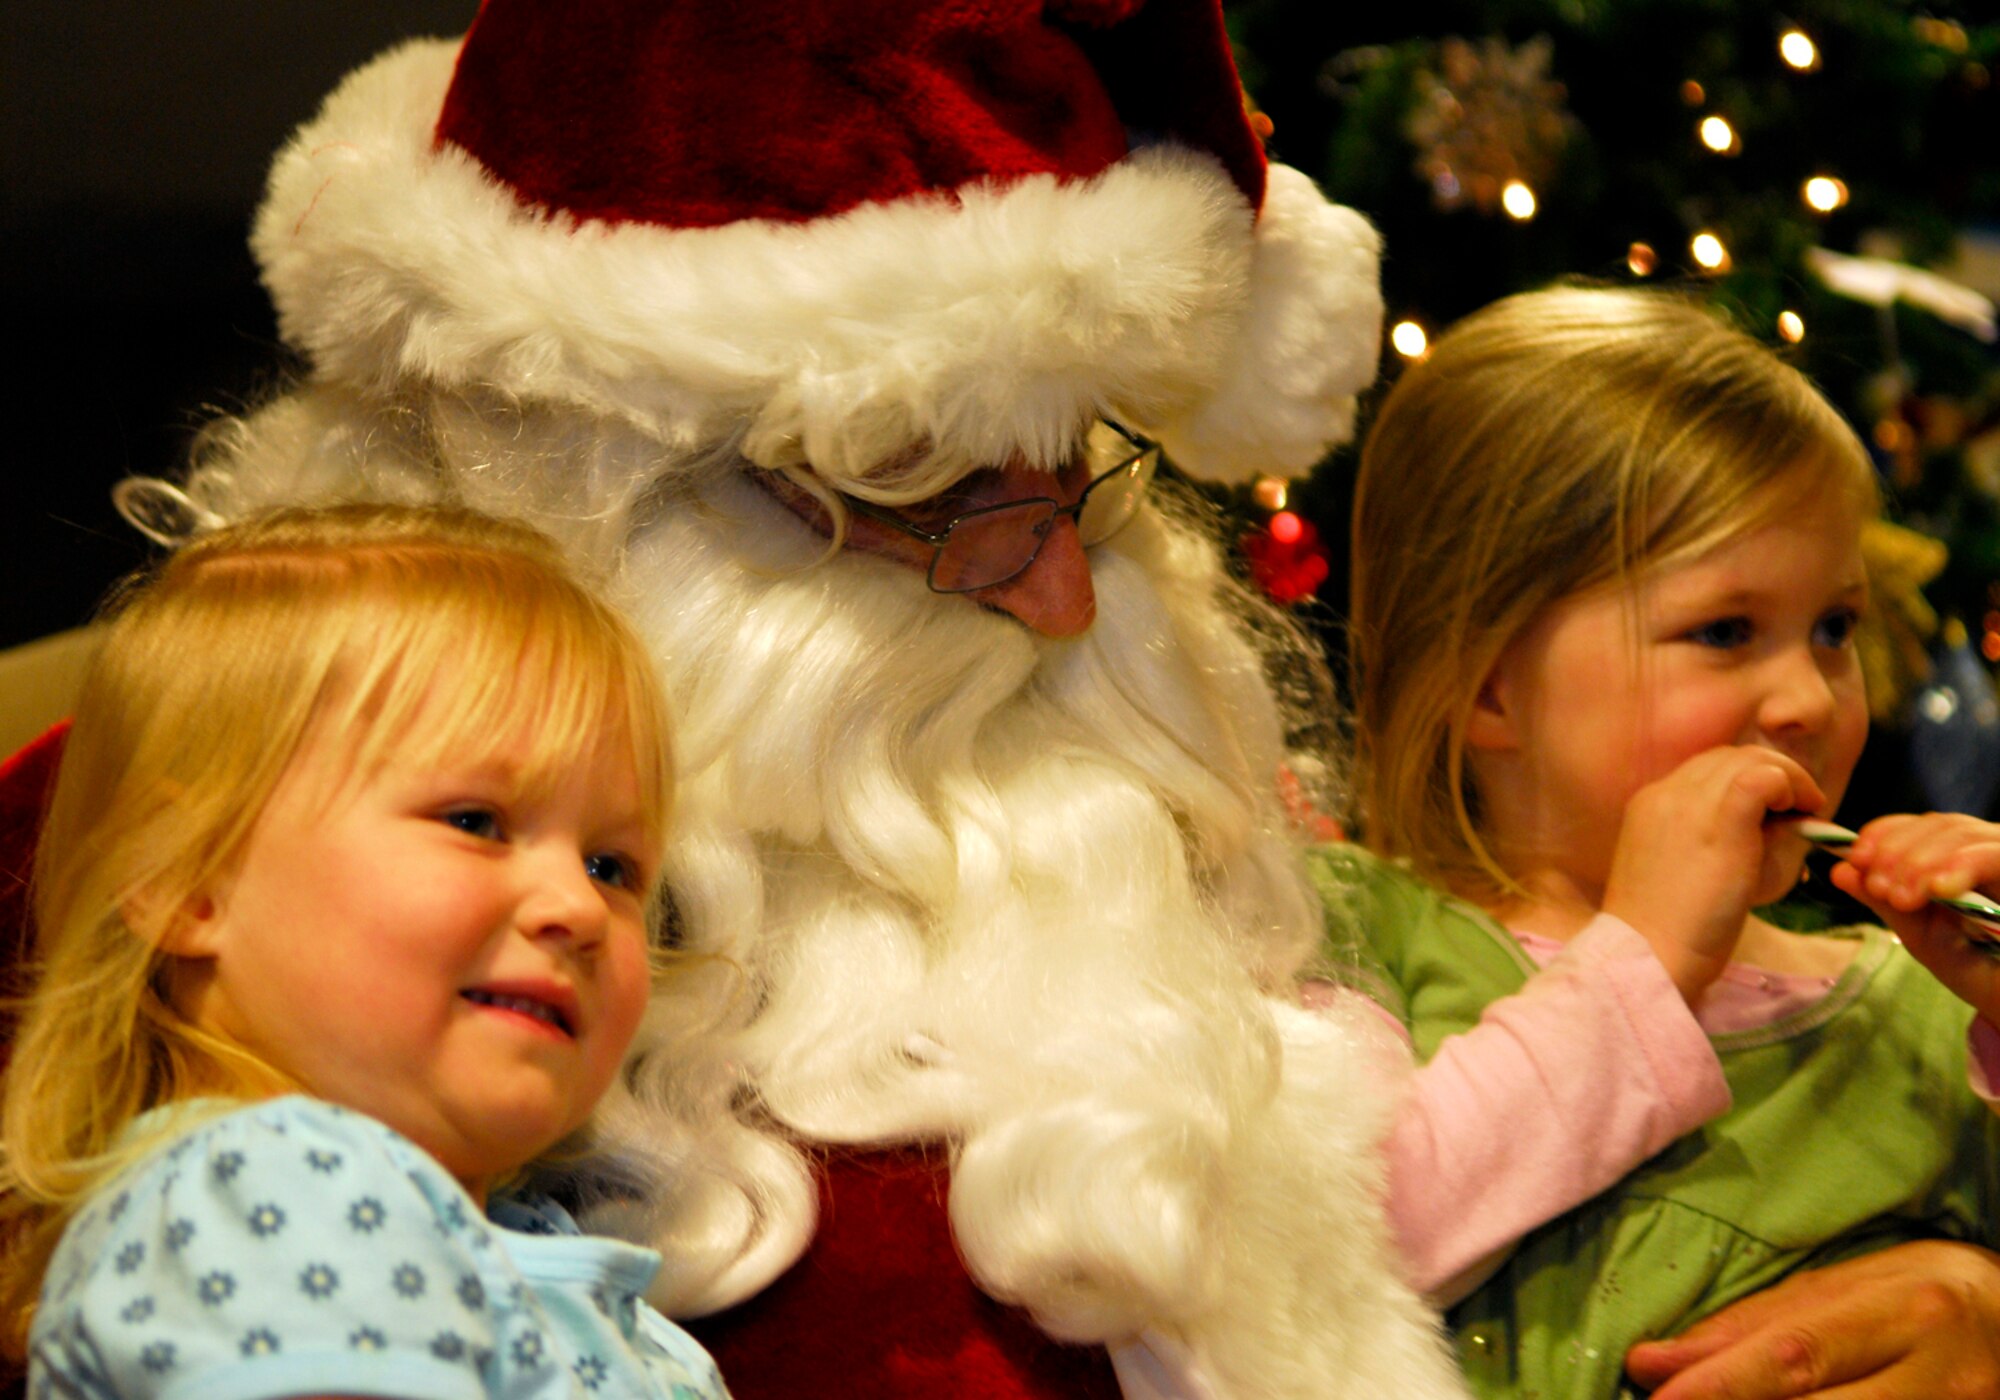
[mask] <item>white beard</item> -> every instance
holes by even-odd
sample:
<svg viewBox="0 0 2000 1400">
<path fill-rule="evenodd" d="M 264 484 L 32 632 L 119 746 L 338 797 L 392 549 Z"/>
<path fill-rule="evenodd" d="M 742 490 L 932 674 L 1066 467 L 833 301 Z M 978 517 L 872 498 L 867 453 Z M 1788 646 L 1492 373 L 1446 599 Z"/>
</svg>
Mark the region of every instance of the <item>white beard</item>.
<svg viewBox="0 0 2000 1400">
<path fill-rule="evenodd" d="M 732 470 L 684 463 L 683 487 L 638 532 L 614 584 L 663 660 L 682 782 L 667 876 L 692 964 L 655 1000 L 628 1081 L 601 1115 L 608 1137 L 635 1145 L 640 1199 L 606 1197 L 591 1223 L 656 1245 L 666 1257 L 654 1301 L 681 1315 L 717 1309 L 758 1291 L 809 1245 L 817 1196 L 800 1144 L 948 1143 L 953 1149 L 950 1220 L 972 1277 L 994 1298 L 1025 1307 L 1056 1338 L 1117 1343 L 1149 1329 L 1187 1348 L 1221 1397 L 1456 1396 L 1464 1393 L 1432 1317 L 1397 1278 L 1381 1213 L 1379 1143 L 1397 1079 L 1368 1013 L 1299 1011 L 1292 990 L 1319 953 L 1325 925 L 1278 795 L 1284 721 L 1258 652 L 1227 605 L 1214 546 L 1149 511 L 1091 557 L 1099 617 L 1081 639 L 1047 642 L 1007 617 L 929 592 L 919 572 L 849 553 L 815 562 L 822 544 Z M 424 435 L 399 422 L 362 430 L 338 394 L 305 394 L 250 421 L 243 450 L 197 472 L 195 496 L 224 514 L 298 494 L 435 492 L 421 442 L 447 460 L 445 495 L 527 516 L 603 564 L 659 455 L 633 436 L 565 417 L 479 433 L 479 417 L 433 404 Z"/>
<path fill-rule="evenodd" d="M 1395 1279 L 1379 1210 L 1377 1143 L 1392 1092 L 1373 1026 L 1293 1009 L 1293 979 L 1318 954 L 1325 926 L 1278 793 L 1283 721 L 1259 657 L 1222 601 L 1214 547 L 1150 512 L 1091 557 L 1099 619 L 1081 639 L 1048 642 L 1008 617 L 930 593 L 918 571 L 849 553 L 814 563 L 822 544 L 737 478 L 643 530 L 625 578 L 635 616 L 666 662 L 683 786 L 669 873 L 689 950 L 726 957 L 749 983 L 733 1021 L 693 1042 L 665 1027 L 640 1059 L 639 1092 L 679 1123 L 706 1101 L 713 1140 L 703 1146 L 700 1113 L 676 1164 L 736 1178 L 736 1192 L 691 1193 L 646 1225 L 671 1258 L 694 1264 L 693 1240 L 724 1247 L 664 1283 L 667 1303 L 707 1310 L 753 1291 L 806 1244 L 814 1202 L 808 1178 L 774 1144 L 952 1143 L 950 1213 L 956 1239 L 978 1284 L 1063 1339 L 1116 1342 L 1153 1328 L 1186 1344 L 1225 1395 L 1459 1395 L 1431 1318 Z M 688 1087 L 704 1079 L 743 1088 L 732 1102 Z M 714 1213 L 751 1233 L 731 1255 Z"/>
</svg>

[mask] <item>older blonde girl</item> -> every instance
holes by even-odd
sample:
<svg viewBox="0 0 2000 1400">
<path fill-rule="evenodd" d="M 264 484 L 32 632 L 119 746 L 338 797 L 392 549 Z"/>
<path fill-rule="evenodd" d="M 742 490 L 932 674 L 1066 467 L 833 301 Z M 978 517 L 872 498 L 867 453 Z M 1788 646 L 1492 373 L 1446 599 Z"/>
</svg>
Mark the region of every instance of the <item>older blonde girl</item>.
<svg viewBox="0 0 2000 1400">
<path fill-rule="evenodd" d="M 1801 375 L 1708 312 L 1672 295 L 1567 287 L 1507 298 L 1452 327 L 1389 394 L 1362 453 L 1354 527 L 1352 647 L 1363 849 L 1328 860 L 1361 889 L 1360 919 L 1425 1068 L 1391 1141 L 1394 1218 L 1419 1281 L 1447 1305 L 1474 1388 L 1489 1395 L 1617 1395 L 1629 1352 L 1800 1270 L 1906 1240 L 1988 1241 L 2000 1184 L 2000 1136 L 1966 1080 L 1968 1010 L 1878 928 L 1792 933 L 1753 913 L 1792 888 L 1807 848 L 1794 819 L 1834 812 L 1862 749 L 1868 718 L 1852 634 L 1868 605 L 1860 530 L 1878 503 L 1870 462 L 1853 433 Z M 1924 894 L 2000 884 L 2000 828 L 1935 814 L 1871 826 L 1835 878 L 1871 900 L 1915 952 L 1989 1018 L 2000 1019 L 2000 995 L 1953 919 L 1919 913 Z M 1643 1351 L 1632 1358 L 1649 1386 L 1668 1379 Z"/>
</svg>

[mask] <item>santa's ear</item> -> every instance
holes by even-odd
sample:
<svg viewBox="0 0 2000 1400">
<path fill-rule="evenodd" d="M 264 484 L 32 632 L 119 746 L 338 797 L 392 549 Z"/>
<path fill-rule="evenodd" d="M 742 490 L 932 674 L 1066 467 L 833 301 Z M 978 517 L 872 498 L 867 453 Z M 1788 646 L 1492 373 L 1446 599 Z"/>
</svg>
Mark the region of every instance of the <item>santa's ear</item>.
<svg viewBox="0 0 2000 1400">
<path fill-rule="evenodd" d="M 1521 742 L 1515 704 L 1515 688 L 1511 682 L 1503 655 L 1488 672 L 1477 693 L 1465 726 L 1465 741 L 1468 748 L 1486 751 L 1504 751 L 1518 749 Z"/>
</svg>

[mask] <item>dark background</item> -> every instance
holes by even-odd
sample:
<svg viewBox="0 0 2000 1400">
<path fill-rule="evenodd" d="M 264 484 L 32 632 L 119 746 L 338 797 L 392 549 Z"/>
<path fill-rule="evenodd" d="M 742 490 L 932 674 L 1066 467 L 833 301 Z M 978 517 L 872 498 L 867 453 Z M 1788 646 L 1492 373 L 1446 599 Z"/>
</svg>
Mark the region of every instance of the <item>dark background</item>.
<svg viewBox="0 0 2000 1400">
<path fill-rule="evenodd" d="M 108 490 L 124 474 L 174 472 L 201 421 L 267 394 L 287 365 L 244 241 L 271 155 L 346 72 L 401 38 L 462 32 L 477 0 L 350 0 L 306 5 L 234 0 L 98 3 L 87 0 L 14 0 L 0 9 L 0 298 L 14 369 L 6 374 L 14 427 L 0 470 L 0 648 L 85 622 L 108 583 L 146 558 L 146 544 L 110 508 Z"/>
</svg>

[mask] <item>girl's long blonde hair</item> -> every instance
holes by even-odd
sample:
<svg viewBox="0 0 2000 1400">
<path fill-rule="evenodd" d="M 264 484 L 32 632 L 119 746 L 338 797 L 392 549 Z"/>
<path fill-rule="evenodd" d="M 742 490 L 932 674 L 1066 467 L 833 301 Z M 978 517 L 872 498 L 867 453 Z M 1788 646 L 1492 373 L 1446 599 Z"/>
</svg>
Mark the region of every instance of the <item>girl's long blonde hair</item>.
<svg viewBox="0 0 2000 1400">
<path fill-rule="evenodd" d="M 230 872 L 280 778 L 306 746 L 364 776 L 389 759 L 483 758 L 521 744 L 531 786 L 556 781 L 605 737 L 625 736 L 657 849 L 672 796 L 672 764 L 663 698 L 649 655 L 617 612 L 574 579 L 548 538 L 525 526 L 466 512 L 383 505 L 283 511 L 200 537 L 113 596 L 101 649 L 87 675 L 38 847 L 33 879 L 34 983 L 14 1044 L 0 1116 L 0 1290 L 9 1346 L 18 1356 L 45 1266 L 66 1223 L 89 1194 L 153 1145 L 128 1133 L 132 1120 L 153 1107 L 202 1096 L 252 1099 L 294 1087 L 273 1067 L 187 1022 L 163 995 L 163 937 L 181 912 Z"/>
<path fill-rule="evenodd" d="M 1713 313 L 1674 293 L 1565 286 L 1508 297 L 1456 323 L 1387 395 L 1362 451 L 1353 519 L 1350 660 L 1355 707 L 1357 794 L 1363 840 L 1376 851 L 1408 860 L 1421 875 L 1471 899 L 1493 895 L 1510 884 L 1480 837 L 1479 797 L 1465 763 L 1464 728 L 1485 679 L 1510 642 L 1555 601 L 1596 586 L 1624 584 L 1646 569 L 1691 557 L 1768 522 L 1811 492 L 1844 492 L 1868 513 L 1878 505 L 1874 472 L 1854 432 L 1801 374 Z"/>
</svg>

